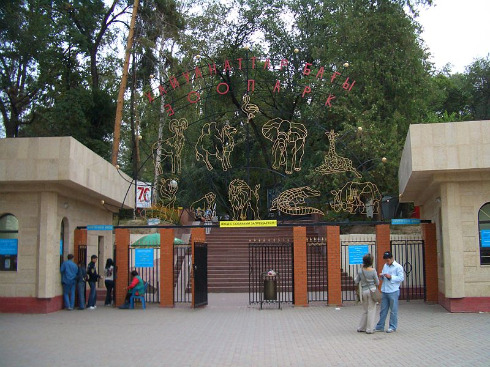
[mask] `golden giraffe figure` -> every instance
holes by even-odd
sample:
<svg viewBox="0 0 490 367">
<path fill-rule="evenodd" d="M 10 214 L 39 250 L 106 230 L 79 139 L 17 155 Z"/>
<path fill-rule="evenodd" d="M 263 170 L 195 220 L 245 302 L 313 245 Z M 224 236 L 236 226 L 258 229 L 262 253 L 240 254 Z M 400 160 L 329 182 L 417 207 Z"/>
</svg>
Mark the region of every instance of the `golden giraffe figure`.
<svg viewBox="0 0 490 367">
<path fill-rule="evenodd" d="M 341 157 L 336 153 L 335 146 L 335 139 L 339 134 L 335 134 L 334 130 L 330 130 L 332 131 L 326 133 L 329 140 L 329 149 L 327 153 L 324 158 L 324 163 L 320 166 L 316 168 L 316 171 L 324 175 L 328 174 L 345 172 L 350 171 L 354 173 L 360 179 L 361 175 L 353 166 L 351 160 L 347 158 Z"/>
</svg>

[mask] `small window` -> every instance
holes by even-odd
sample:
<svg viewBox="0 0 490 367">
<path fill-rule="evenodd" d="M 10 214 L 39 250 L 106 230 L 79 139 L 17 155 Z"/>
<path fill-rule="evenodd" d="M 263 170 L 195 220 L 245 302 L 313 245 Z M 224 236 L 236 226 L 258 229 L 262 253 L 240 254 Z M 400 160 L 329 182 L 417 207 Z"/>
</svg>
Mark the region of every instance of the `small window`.
<svg viewBox="0 0 490 367">
<path fill-rule="evenodd" d="M 18 221 L 16 217 L 10 214 L 6 214 L 0 217 L 0 271 L 17 271 L 18 240 Z"/>
<path fill-rule="evenodd" d="M 480 208 L 478 216 L 479 227 L 480 249 L 480 265 L 490 265 L 490 203 L 487 203 Z"/>
</svg>

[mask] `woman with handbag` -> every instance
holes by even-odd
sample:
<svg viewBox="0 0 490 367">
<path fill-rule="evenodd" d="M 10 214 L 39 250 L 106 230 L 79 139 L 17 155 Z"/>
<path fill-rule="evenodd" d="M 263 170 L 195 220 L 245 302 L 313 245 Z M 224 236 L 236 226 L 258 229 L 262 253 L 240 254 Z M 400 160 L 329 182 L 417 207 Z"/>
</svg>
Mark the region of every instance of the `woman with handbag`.
<svg viewBox="0 0 490 367">
<path fill-rule="evenodd" d="M 362 290 L 362 298 L 363 312 L 357 331 L 360 332 L 365 332 L 368 334 L 373 334 L 376 324 L 376 301 L 373 297 L 372 293 L 374 294 L 379 284 L 379 279 L 376 270 L 372 267 L 373 261 L 371 254 L 366 254 L 363 258 L 363 265 L 354 280 L 356 287 L 360 282 Z"/>
</svg>

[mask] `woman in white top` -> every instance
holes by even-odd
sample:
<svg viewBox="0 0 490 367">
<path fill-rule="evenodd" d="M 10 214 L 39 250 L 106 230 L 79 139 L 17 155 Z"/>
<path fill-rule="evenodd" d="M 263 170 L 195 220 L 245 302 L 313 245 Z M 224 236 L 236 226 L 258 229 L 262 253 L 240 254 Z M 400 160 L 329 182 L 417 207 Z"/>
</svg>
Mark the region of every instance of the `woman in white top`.
<svg viewBox="0 0 490 367">
<path fill-rule="evenodd" d="M 113 298 L 114 278 L 114 264 L 112 259 L 108 258 L 105 265 L 104 274 L 105 284 L 107 291 L 105 301 L 105 306 L 111 306 Z"/>
<path fill-rule="evenodd" d="M 379 284 L 379 279 L 376 270 L 372 267 L 373 261 L 371 254 L 366 254 L 363 258 L 363 265 L 354 279 L 356 286 L 361 282 L 362 292 L 362 298 L 363 312 L 357 331 L 360 332 L 365 332 L 368 334 L 374 333 L 376 322 L 376 303 L 371 296 L 371 290 L 374 290 Z"/>
</svg>

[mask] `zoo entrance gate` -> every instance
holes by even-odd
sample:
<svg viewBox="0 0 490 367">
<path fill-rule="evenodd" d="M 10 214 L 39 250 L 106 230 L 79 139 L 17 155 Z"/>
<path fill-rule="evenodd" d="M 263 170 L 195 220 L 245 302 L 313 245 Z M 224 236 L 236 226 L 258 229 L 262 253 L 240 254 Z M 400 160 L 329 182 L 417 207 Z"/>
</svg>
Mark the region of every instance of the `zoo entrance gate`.
<svg viewBox="0 0 490 367">
<path fill-rule="evenodd" d="M 348 246 L 358 242 L 369 245 L 369 251 L 373 252 L 376 268 L 379 273 L 383 265 L 382 254 L 391 249 L 396 260 L 404 267 L 406 279 L 402 286 L 401 299 L 423 299 L 429 302 L 437 302 L 437 273 L 426 264 L 434 264 L 437 258 L 435 232 L 435 225 L 431 223 L 422 223 L 422 239 L 398 239 L 390 236 L 390 226 L 386 224 L 376 224 L 376 234 L 374 239 L 361 238 L 357 240 L 347 239 L 340 235 L 340 227 L 333 225 L 322 227 L 326 236 L 315 238 L 306 238 L 306 226 L 293 228 L 293 238 L 283 242 L 281 246 L 258 241 L 250 245 L 249 262 L 249 300 L 251 304 L 259 302 L 262 290 L 261 275 L 275 266 L 278 270 L 279 281 L 277 291 L 282 302 L 288 302 L 298 306 L 306 305 L 311 302 L 323 301 L 333 305 L 340 305 L 345 301 L 354 301 L 353 279 L 359 266 L 347 266 L 346 262 Z M 197 243 L 206 243 L 206 236 L 204 227 L 195 227 L 191 229 L 190 246 L 174 246 L 174 227 L 159 227 L 161 245 L 159 251 L 158 267 L 154 266 L 154 274 L 146 276 L 151 279 L 147 301 L 160 304 L 161 307 L 172 307 L 177 303 L 194 303 L 195 293 L 193 277 L 193 246 Z M 130 281 L 130 252 L 130 227 L 115 228 L 115 254 L 116 266 L 120 269 L 116 281 L 116 306 L 124 303 L 125 289 Z M 84 245 L 83 234 L 76 233 L 85 229 L 77 229 L 75 235 L 75 254 L 80 245 Z M 276 265 L 267 261 L 280 261 L 282 265 Z M 282 252 L 275 254 L 280 247 Z"/>
</svg>

